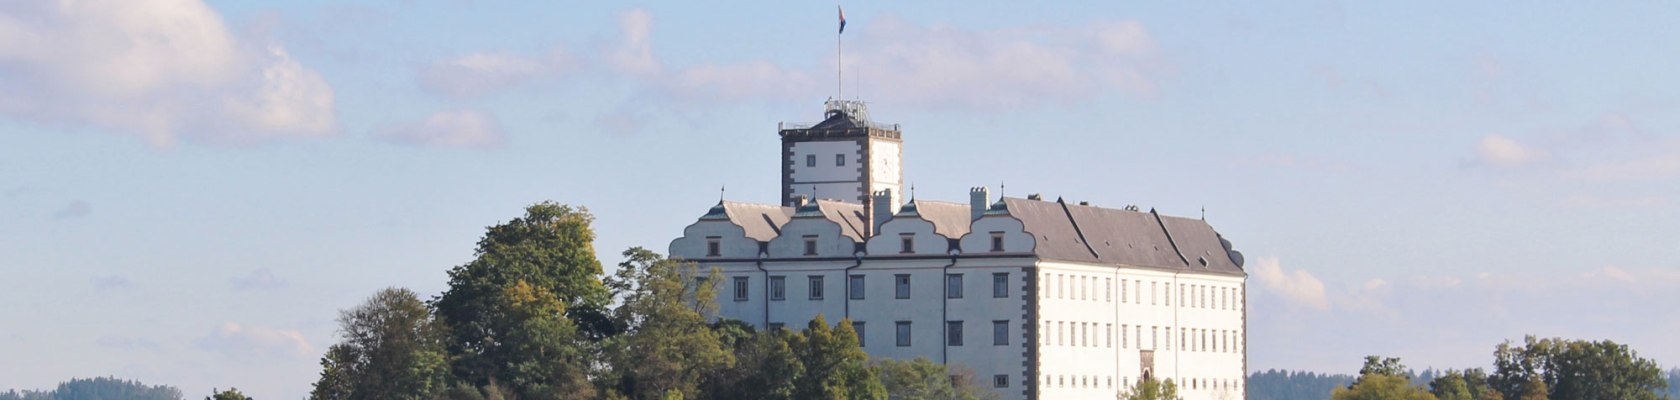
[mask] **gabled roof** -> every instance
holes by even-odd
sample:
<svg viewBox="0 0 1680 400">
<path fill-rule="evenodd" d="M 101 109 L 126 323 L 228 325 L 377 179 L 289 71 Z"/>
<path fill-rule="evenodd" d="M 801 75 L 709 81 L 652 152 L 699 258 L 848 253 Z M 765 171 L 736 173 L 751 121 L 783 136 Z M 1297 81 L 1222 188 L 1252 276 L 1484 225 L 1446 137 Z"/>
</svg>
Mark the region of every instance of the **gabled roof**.
<svg viewBox="0 0 1680 400">
<path fill-rule="evenodd" d="M 863 205 L 834 200 L 819 199 L 800 208 L 801 214 L 809 215 L 807 210 L 814 208 L 823 217 L 839 225 L 842 235 L 849 237 L 855 242 L 862 242 L 866 239 L 862 233 L 866 222 Z"/>
<path fill-rule="evenodd" d="M 968 233 L 972 223 L 970 206 L 966 204 L 939 201 L 913 200 L 906 207 L 914 207 L 915 213 L 925 220 L 933 224 L 937 234 L 950 238 L 959 238 Z"/>
<path fill-rule="evenodd" d="M 743 228 L 746 237 L 761 241 L 768 241 L 779 235 L 781 226 L 785 225 L 794 213 L 794 208 L 773 205 L 725 201 L 721 201 L 719 205 L 713 207 L 713 211 L 701 219 L 720 219 L 724 218 Z M 722 215 L 716 215 L 721 211 Z"/>
<path fill-rule="evenodd" d="M 1000 201 L 1002 208 L 994 206 L 994 210 L 1006 213 L 1022 222 L 1024 230 L 1032 234 L 1037 242 L 1034 252 L 1041 258 L 1048 259 L 1231 274 L 1243 274 L 1241 267 L 1232 259 L 1239 256 L 1230 251 L 1220 236 L 1203 220 L 1166 216 L 1153 213 L 1068 204 L 1059 200 L 1054 202 L 1005 197 Z M 994 216 L 1000 212 L 987 212 Z"/>
</svg>

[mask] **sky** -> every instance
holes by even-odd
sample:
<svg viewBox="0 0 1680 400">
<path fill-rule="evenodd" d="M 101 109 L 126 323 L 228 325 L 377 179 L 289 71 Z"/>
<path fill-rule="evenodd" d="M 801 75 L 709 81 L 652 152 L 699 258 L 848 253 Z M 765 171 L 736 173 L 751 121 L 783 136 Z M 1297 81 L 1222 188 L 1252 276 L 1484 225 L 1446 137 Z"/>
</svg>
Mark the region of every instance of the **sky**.
<svg viewBox="0 0 1680 400">
<path fill-rule="evenodd" d="M 843 1 L 848 23 L 837 52 L 835 5 L 821 2 L 535 2 L 427 0 L 346 3 L 333 1 L 55 0 L 0 3 L 0 322 L 0 389 L 49 388 L 71 377 L 113 376 L 181 387 L 190 397 L 233 386 L 259 398 L 303 398 L 319 373 L 319 357 L 335 340 L 335 316 L 383 287 L 408 287 L 428 297 L 444 290 L 447 269 L 468 261 L 484 227 L 520 216 L 524 205 L 547 200 L 586 207 L 596 215 L 597 251 L 609 269 L 633 245 L 660 251 L 719 198 L 774 204 L 779 189 L 777 123 L 818 121 L 824 100 L 839 95 L 868 101 L 874 119 L 903 126 L 905 175 L 923 198 L 962 201 L 972 185 L 1022 198 L 1028 193 L 1205 218 L 1248 257 L 1250 367 L 1353 373 L 1367 353 L 1398 357 L 1414 368 L 1488 367 L 1495 344 L 1531 335 L 1617 341 L 1666 366 L 1679 366 L 1680 210 L 1680 95 L 1680 9 L 1658 2 L 1565 3 L 1501 2 L 1129 2 Z"/>
</svg>

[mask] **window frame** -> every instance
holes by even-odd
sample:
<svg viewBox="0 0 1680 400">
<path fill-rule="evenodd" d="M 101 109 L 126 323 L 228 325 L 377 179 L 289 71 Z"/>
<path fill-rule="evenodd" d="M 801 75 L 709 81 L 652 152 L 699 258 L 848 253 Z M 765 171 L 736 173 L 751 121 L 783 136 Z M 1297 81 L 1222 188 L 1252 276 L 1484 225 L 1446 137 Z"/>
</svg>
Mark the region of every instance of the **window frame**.
<svg viewBox="0 0 1680 400">
<path fill-rule="evenodd" d="M 946 274 L 945 284 L 946 288 L 946 298 L 951 299 L 962 299 L 964 286 L 963 278 L 963 274 L 959 273 L 952 273 L 950 274 Z"/>
<path fill-rule="evenodd" d="M 993 346 L 1005 346 L 1009 345 L 1008 335 L 1008 330 L 1009 320 L 993 320 Z"/>
<path fill-rule="evenodd" d="M 842 154 L 835 154 L 835 166 L 840 167 L 845 165 L 845 156 L 842 152 Z"/>
<path fill-rule="evenodd" d="M 848 275 L 848 299 L 853 300 L 864 300 L 866 292 L 865 276 L 861 274 Z"/>
<path fill-rule="evenodd" d="M 913 327 L 911 321 L 895 321 L 895 347 L 910 347 L 913 343 Z"/>
<path fill-rule="evenodd" d="M 960 347 L 964 346 L 965 339 L 963 321 L 957 320 L 959 321 L 946 321 L 946 345 L 952 347 Z"/>
<path fill-rule="evenodd" d="M 769 299 L 772 301 L 781 301 L 785 300 L 786 294 L 785 276 L 779 275 L 772 276 L 769 276 L 770 290 Z"/>
<path fill-rule="evenodd" d="M 817 235 L 804 235 L 803 238 L 804 247 L 802 256 L 817 256 L 818 254 Z"/>
<path fill-rule="evenodd" d="M 911 274 L 894 274 L 895 288 L 895 299 L 911 299 Z"/>
<path fill-rule="evenodd" d="M 822 300 L 824 297 L 824 286 L 825 284 L 823 275 L 808 275 L 808 300 Z"/>
<path fill-rule="evenodd" d="M 806 167 L 815 167 L 816 163 L 816 154 L 807 154 L 806 161 Z"/>
<path fill-rule="evenodd" d="M 732 277 L 732 288 L 733 300 L 739 302 L 749 301 L 750 295 L 750 277 L 741 276 L 739 277 Z"/>
<path fill-rule="evenodd" d="M 721 257 L 721 236 L 707 236 L 707 257 Z"/>
<path fill-rule="evenodd" d="M 1008 279 L 1009 273 L 1005 272 L 992 274 L 993 284 L 993 298 L 1006 298 L 1009 296 Z"/>
<path fill-rule="evenodd" d="M 1005 236 L 1003 231 L 994 231 L 990 232 L 991 238 L 991 245 L 990 252 L 1003 252 L 1005 247 L 1004 238 Z"/>
</svg>

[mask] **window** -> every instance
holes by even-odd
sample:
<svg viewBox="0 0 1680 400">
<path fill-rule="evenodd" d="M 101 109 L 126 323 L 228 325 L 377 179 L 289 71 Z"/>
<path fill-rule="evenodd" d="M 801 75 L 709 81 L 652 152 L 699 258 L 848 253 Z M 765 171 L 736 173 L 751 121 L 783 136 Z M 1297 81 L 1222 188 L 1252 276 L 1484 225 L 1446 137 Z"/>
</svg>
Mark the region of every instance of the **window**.
<svg viewBox="0 0 1680 400">
<path fill-rule="evenodd" d="M 853 321 L 851 325 L 857 336 L 860 347 L 864 346 L 866 345 L 865 322 Z"/>
<path fill-rule="evenodd" d="M 947 298 L 955 299 L 959 299 L 963 298 L 963 274 L 946 274 L 946 280 Z"/>
<path fill-rule="evenodd" d="M 1008 388 L 1008 375 L 1003 374 L 994 375 L 993 383 L 995 388 Z"/>
<path fill-rule="evenodd" d="M 1126 297 L 1127 289 L 1126 291 L 1127 280 L 1122 278 L 1122 282 L 1120 286 L 1120 296 L 1122 303 L 1126 303 Z"/>
<path fill-rule="evenodd" d="M 816 156 L 814 155 L 807 155 L 806 159 L 806 163 L 807 167 L 814 167 L 816 164 Z"/>
<path fill-rule="evenodd" d="M 1113 348 L 1113 332 L 1112 323 L 1104 324 L 1105 347 L 1109 348 Z"/>
<path fill-rule="evenodd" d="M 1155 305 L 1158 304 L 1158 298 L 1159 300 L 1158 291 L 1158 282 L 1151 282 L 1151 305 Z"/>
<path fill-rule="evenodd" d="M 770 300 L 776 301 L 785 300 L 785 276 L 769 276 L 770 290 Z"/>
<path fill-rule="evenodd" d="M 838 166 L 844 166 L 845 164 L 845 158 L 844 154 L 836 154 L 835 157 L 835 165 Z"/>
<path fill-rule="evenodd" d="M 771 331 L 778 331 L 784 328 L 784 324 L 779 322 L 773 322 L 768 324 L 767 328 Z"/>
<path fill-rule="evenodd" d="M 913 234 L 909 233 L 901 234 L 901 254 L 910 254 L 914 253 L 914 238 Z"/>
<path fill-rule="evenodd" d="M 1004 252 L 1004 232 L 991 232 L 991 245 L 990 252 Z"/>
<path fill-rule="evenodd" d="M 855 300 L 863 300 L 865 291 L 865 283 L 863 275 L 850 275 L 848 284 L 849 298 Z"/>
<path fill-rule="evenodd" d="M 808 292 L 810 300 L 822 300 L 824 293 L 824 277 L 819 275 L 808 276 Z"/>
<path fill-rule="evenodd" d="M 946 324 L 947 346 L 963 346 L 964 339 L 963 330 L 963 321 L 947 321 Z"/>
<path fill-rule="evenodd" d="M 1166 350 L 1172 350 L 1173 342 L 1171 341 L 1172 331 L 1173 327 L 1165 327 L 1166 339 Z M 1180 347 L 1184 347 L 1182 341 L 1180 343 Z"/>
<path fill-rule="evenodd" d="M 910 299 L 910 275 L 906 274 L 897 274 L 895 277 L 895 298 L 900 299 Z"/>
<path fill-rule="evenodd" d="M 1128 348 L 1127 344 L 1128 332 L 1128 325 L 1123 324 L 1120 330 L 1121 336 L 1121 344 L 1123 349 Z"/>
<path fill-rule="evenodd" d="M 1008 295 L 1008 273 L 992 273 L 993 298 L 1006 298 Z"/>
<path fill-rule="evenodd" d="M 1141 305 L 1141 281 L 1133 281 L 1133 302 Z"/>
<path fill-rule="evenodd" d="M 1112 302 L 1113 289 L 1112 282 L 1112 278 L 1104 278 L 1103 282 L 1104 290 L 1104 302 Z"/>
<path fill-rule="evenodd" d="M 1134 333 L 1136 342 L 1135 344 L 1137 348 L 1142 349 L 1143 347 L 1141 344 L 1141 325 L 1137 325 L 1139 326 L 1134 327 Z"/>
<path fill-rule="evenodd" d="M 816 235 L 804 235 L 804 255 L 809 256 L 813 256 L 817 255 L 817 239 Z"/>
<path fill-rule="evenodd" d="M 707 238 L 707 257 L 715 257 L 720 256 L 720 243 L 721 237 L 712 236 Z"/>
<path fill-rule="evenodd" d="M 748 300 L 748 277 L 733 277 L 733 285 L 734 301 L 744 301 Z"/>
<path fill-rule="evenodd" d="M 1159 338 L 1159 327 L 1155 326 L 1152 326 L 1151 333 L 1151 344 L 1150 348 L 1153 349 L 1158 348 Z"/>
<path fill-rule="evenodd" d="M 896 321 L 896 345 L 900 347 L 907 347 L 911 345 L 911 321 Z"/>
<path fill-rule="evenodd" d="M 1009 321 L 1003 320 L 993 321 L 992 325 L 994 344 L 999 346 L 1008 345 L 1008 325 Z"/>
</svg>

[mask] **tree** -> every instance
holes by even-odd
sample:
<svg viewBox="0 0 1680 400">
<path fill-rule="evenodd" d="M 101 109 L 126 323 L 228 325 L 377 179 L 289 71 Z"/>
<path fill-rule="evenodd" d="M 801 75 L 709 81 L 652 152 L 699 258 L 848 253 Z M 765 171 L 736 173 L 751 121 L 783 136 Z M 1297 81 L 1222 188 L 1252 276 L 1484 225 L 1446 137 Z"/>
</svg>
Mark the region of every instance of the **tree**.
<svg viewBox="0 0 1680 400">
<path fill-rule="evenodd" d="M 322 360 L 323 371 L 310 396 L 314 399 L 427 399 L 445 388 L 448 372 L 442 327 L 435 322 L 424 302 L 411 290 L 400 288 L 388 288 L 379 291 L 355 308 L 341 311 L 338 318 L 340 342 L 330 347 Z"/>
<path fill-rule="evenodd" d="M 53 391 L 21 391 L 10 390 L 0 393 L 0 400 L 88 400 L 111 399 L 156 400 L 180 400 L 184 398 L 180 389 L 165 385 L 149 386 L 137 381 L 123 380 L 111 377 L 98 377 L 94 378 L 74 378 L 59 384 Z"/>
<path fill-rule="evenodd" d="M 885 389 L 868 364 L 868 355 L 860 348 L 857 337 L 849 319 L 844 319 L 832 328 L 827 325 L 823 316 L 819 314 L 810 322 L 804 332 L 789 334 L 787 338 L 792 349 L 804 366 L 804 372 L 796 381 L 796 399 L 881 399 L 886 397 Z"/>
<path fill-rule="evenodd" d="M 557 296 L 543 288 L 528 284 L 522 280 L 503 290 L 501 308 L 506 310 L 507 319 L 514 322 L 507 329 L 500 347 L 504 352 L 498 354 L 503 369 L 486 383 L 486 397 L 503 389 L 498 383 L 506 384 L 506 390 L 524 398 L 557 399 L 582 399 L 594 397 L 594 387 L 588 381 L 588 353 L 580 342 L 584 340 L 571 320 L 565 317 L 566 307 Z"/>
<path fill-rule="evenodd" d="M 1178 400 L 1182 399 L 1177 392 L 1177 385 L 1170 379 L 1163 381 L 1157 380 L 1152 377 L 1148 377 L 1139 380 L 1137 384 L 1132 387 L 1121 392 L 1120 398 L 1124 400 Z"/>
<path fill-rule="evenodd" d="M 1346 388 L 1335 388 L 1330 395 L 1333 400 L 1433 400 L 1437 398 L 1422 387 L 1410 385 L 1411 372 L 1396 358 L 1384 358 L 1376 356 L 1367 356 L 1359 376 L 1352 385 Z"/>
<path fill-rule="evenodd" d="M 929 399 L 952 400 L 975 400 L 996 398 L 996 394 L 985 388 L 974 385 L 972 372 L 960 367 L 953 367 L 933 362 L 921 356 L 909 361 L 885 359 L 875 360 L 875 367 L 889 399 Z"/>
<path fill-rule="evenodd" d="M 666 259 L 652 251 L 637 246 L 622 253 L 626 259 L 606 284 L 622 302 L 612 313 L 614 324 L 623 332 L 606 340 L 606 352 L 611 364 L 614 388 L 633 399 L 648 399 L 677 395 L 687 398 L 698 398 L 701 381 L 709 372 L 732 367 L 737 360 L 706 321 L 717 312 L 715 287 L 699 282 L 716 282 L 717 273 L 713 270 L 707 280 L 702 278 L 695 264 Z"/>
<path fill-rule="evenodd" d="M 1468 369 L 1463 371 L 1449 370 L 1436 377 L 1429 382 L 1430 392 L 1441 400 L 1502 400 L 1503 396 L 1488 385 L 1486 373 L 1480 369 Z"/>
<path fill-rule="evenodd" d="M 253 400 L 253 399 L 241 393 L 235 388 L 231 388 L 225 391 L 218 391 L 213 389 L 213 395 L 205 397 L 205 400 Z"/>
<path fill-rule="evenodd" d="M 590 226 L 594 218 L 585 209 L 544 202 L 528 206 L 523 217 L 489 228 L 476 249 L 475 260 L 450 270 L 449 288 L 432 303 L 438 317 L 450 326 L 448 349 L 452 356 L 453 376 L 475 387 L 483 387 L 495 380 L 510 385 L 510 390 L 524 394 L 528 388 L 519 383 L 540 375 L 584 376 L 584 371 L 559 371 L 586 365 L 565 359 L 531 359 L 530 349 L 573 356 L 587 352 L 576 345 L 592 343 L 576 338 L 599 339 L 611 333 L 604 309 L 610 297 L 599 277 L 603 271 L 592 247 L 594 236 Z M 535 339 L 538 343 L 524 342 L 520 339 Z M 553 312 L 559 312 L 560 321 L 554 319 Z"/>
<path fill-rule="evenodd" d="M 721 342 L 733 351 L 736 361 L 733 367 L 714 370 L 703 379 L 699 399 L 718 399 L 770 400 L 793 399 L 796 393 L 796 383 L 804 373 L 804 367 L 788 343 L 788 331 L 780 329 L 758 332 L 750 325 L 738 320 L 721 320 L 712 324 L 712 329 L 718 333 Z"/>
<path fill-rule="evenodd" d="M 1574 399 L 1657 399 L 1659 392 L 1667 386 L 1660 369 L 1654 361 L 1641 358 L 1626 346 L 1606 340 L 1594 342 L 1556 338 L 1536 339 L 1533 335 L 1525 337 L 1522 347 L 1518 347 L 1507 341 L 1497 346 L 1495 352 L 1495 373 L 1489 377 L 1490 385 L 1508 399 L 1523 399 L 1534 395 L 1536 391 L 1543 391 L 1551 398 Z"/>
</svg>

